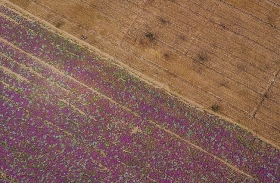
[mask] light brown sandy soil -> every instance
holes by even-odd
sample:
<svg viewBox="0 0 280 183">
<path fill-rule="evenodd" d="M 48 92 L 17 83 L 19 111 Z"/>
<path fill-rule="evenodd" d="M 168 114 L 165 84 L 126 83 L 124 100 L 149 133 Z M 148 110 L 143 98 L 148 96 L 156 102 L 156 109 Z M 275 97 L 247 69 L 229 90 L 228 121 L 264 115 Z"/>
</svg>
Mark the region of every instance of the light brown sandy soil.
<svg viewBox="0 0 280 183">
<path fill-rule="evenodd" d="M 153 79 L 163 84 L 165 88 L 210 112 L 215 104 L 219 106 L 217 113 L 222 116 L 257 134 L 258 136 L 279 148 L 280 144 L 280 61 L 280 2 L 275 0 L 245 0 L 241 1 L 237 0 L 55 0 L 9 0 L 36 16 L 81 39 L 83 35 L 87 37 L 84 41 L 111 55 L 132 68 Z"/>
<path fill-rule="evenodd" d="M 60 70 L 38 58 L 29 53 L 28 53 L 4 39 L 0 38 L 0 41 L 5 43 L 22 53 L 26 54 L 34 60 L 58 74 L 71 80 L 87 88 L 93 92 L 115 104 L 121 107 L 125 110 L 131 112 L 129 113 L 134 113 L 135 116 L 139 116 L 128 108 L 99 92 L 89 86 L 66 74 L 60 71 Z M 149 124 L 144 127 L 149 129 L 158 128 L 162 130 L 171 135 L 170 139 L 171 138 L 185 142 L 194 148 L 199 150 L 208 155 L 213 157 L 233 170 L 239 173 L 244 175 L 249 178 L 253 178 L 252 176 L 241 170 L 237 167 L 232 165 L 226 161 L 209 152 L 205 150 L 201 147 L 184 138 L 161 125 L 152 120 L 148 120 Z M 24 77 L 6 67 L 0 66 L 0 67 L 6 74 L 11 75 L 18 79 L 29 83 L 30 81 Z M 44 119 L 44 123 L 57 129 L 57 130 L 62 132 L 68 136 L 73 136 L 73 134 L 66 130 L 49 121 L 45 120 Z M 153 80 L 144 75 L 145 76 L 140 76 L 142 75 L 133 69 L 133 73 L 138 75 L 143 78 L 140 78 L 159 88 L 160 83 L 157 83 Z M 59 101 L 71 106 L 72 109 L 80 113 L 81 115 L 86 116 L 86 113 L 82 111 L 77 107 L 73 105 L 66 99 L 58 99 Z M 44 76 L 37 72 L 32 68 L 27 67 L 23 64 L 17 63 L 22 68 L 26 69 L 34 75 L 36 75 L 43 80 L 46 79 Z M 49 82 L 63 90 L 64 94 L 66 94 L 66 98 L 68 98 L 67 95 L 71 95 L 72 92 L 60 86 L 54 81 Z M 137 125 L 130 129 L 132 134 L 141 133 L 145 133 Z M 4 5 L 8 6 L 18 13 L 22 13 L 27 16 L 26 11 L 22 12 L 24 10 L 18 10 L 18 8 L 14 9 L 14 6 L 10 4 L 4 3 Z M 103 59 L 112 58 L 104 52 L 101 52 L 95 48 L 91 50 L 107 57 Z M 101 149 L 95 148 L 95 150 L 99 152 L 102 156 L 106 157 L 106 153 Z M 7 179 L 7 175 L 3 172 L 0 171 L 0 179 L 1 177 L 5 180 Z M 99 167 L 106 171 L 110 170 L 99 162 Z M 0 81 L 4 85 L 9 88 L 13 88 L 14 87 L 8 84 L 3 81 Z M 73 38 L 70 34 L 64 32 L 63 34 L 68 38 Z M 26 109 L 27 115 L 31 113 Z M 148 178 L 150 181 L 155 182 L 154 180 Z M 124 150 L 122 151 L 130 153 L 129 151 Z M 13 62 L 9 57 L 3 56 L 9 59 Z M 0 0 L 0 5 L 2 4 L 2 0 Z M 3 97 L 7 100 L 11 100 L 5 97 Z M 128 132 L 128 129 L 123 130 Z M 75 40 L 78 39 L 74 37 L 74 41 Z M 34 20 L 32 17 L 28 17 Z M 40 21 L 47 23 L 41 20 Z"/>
</svg>

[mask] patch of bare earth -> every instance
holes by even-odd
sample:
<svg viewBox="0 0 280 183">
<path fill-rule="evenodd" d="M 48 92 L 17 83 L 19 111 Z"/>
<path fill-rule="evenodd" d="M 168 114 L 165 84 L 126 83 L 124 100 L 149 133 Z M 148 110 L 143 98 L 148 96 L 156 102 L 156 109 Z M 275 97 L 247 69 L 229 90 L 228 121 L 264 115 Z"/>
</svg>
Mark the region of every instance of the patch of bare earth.
<svg viewBox="0 0 280 183">
<path fill-rule="evenodd" d="M 241 1 L 235 0 L 101 0 L 18 0 L 11 0 L 10 1 L 38 17 L 94 46 L 119 60 L 147 77 L 163 84 L 164 88 L 180 96 L 190 102 L 197 105 L 206 110 L 214 112 L 251 131 L 267 142 L 279 148 L 280 144 L 280 72 L 280 3 L 275 0 L 245 0 Z"/>
</svg>

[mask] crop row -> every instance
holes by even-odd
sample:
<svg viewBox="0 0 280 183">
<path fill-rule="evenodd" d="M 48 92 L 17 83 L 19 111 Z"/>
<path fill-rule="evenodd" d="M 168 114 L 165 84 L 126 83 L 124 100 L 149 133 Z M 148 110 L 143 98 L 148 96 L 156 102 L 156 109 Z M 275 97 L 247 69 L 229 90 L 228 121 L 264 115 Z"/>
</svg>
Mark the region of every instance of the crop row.
<svg viewBox="0 0 280 183">
<path fill-rule="evenodd" d="M 143 129 L 149 125 L 148 121 L 154 121 L 158 124 L 167 128 L 215 155 L 223 159 L 249 174 L 263 181 L 271 181 L 277 177 L 277 166 L 279 166 L 279 151 L 260 141 L 255 141 L 253 135 L 234 125 L 202 112 L 196 110 L 184 104 L 173 97 L 140 81 L 123 70 L 112 64 L 107 61 L 100 60 L 86 50 L 55 34 L 36 22 L 28 20 L 1 6 L 0 11 L 6 15 L 19 23 L 19 25 L 15 24 L 4 17 L 0 19 L 1 24 L 6 26 L 1 27 L 1 37 L 23 51 L 12 48 L 9 44 L 2 42 L 0 48 L 3 54 L 2 59 L 10 58 L 15 61 L 15 65 L 19 63 L 29 66 L 46 77 L 59 81 L 59 85 L 82 96 L 81 100 L 85 100 L 84 104 L 79 103 L 73 95 L 70 101 L 87 114 L 92 114 L 98 110 L 104 113 L 95 115 L 107 122 L 121 119 L 132 125 L 141 124 Z M 54 66 L 68 75 L 76 78 L 90 88 L 82 87 L 77 83 L 70 82 L 69 78 L 63 77 L 52 71 L 27 55 L 24 52 L 31 54 L 42 61 Z M 100 96 L 93 94 L 90 87 L 115 101 L 118 105 L 105 101 L 100 102 Z M 138 117 L 124 110 L 119 105 L 129 109 L 138 115 Z M 12 65 L 7 65 L 13 62 L 7 61 L 5 66 L 14 69 Z M 86 101 L 90 99 L 97 99 L 88 105 Z M 66 121 L 61 121 L 62 128 L 65 128 Z M 28 72 L 24 71 L 22 74 L 28 77 Z M 100 106 L 104 106 L 106 102 L 107 107 L 100 109 Z M 29 78 L 33 83 L 36 79 Z M 113 117 L 104 118 L 109 114 Z M 185 154 L 181 156 L 189 157 L 190 155 Z M 45 105 L 41 104 L 37 107 L 41 107 Z M 138 144 L 145 143 L 136 141 Z M 37 78 L 37 83 L 41 80 Z M 60 96 L 64 96 L 62 91 Z M 50 119 L 52 114 L 48 114 Z M 128 122 L 128 117 L 132 120 Z M 149 137 L 145 136 L 142 140 Z M 103 125 L 101 129 L 106 128 Z M 108 106 L 112 106 L 111 110 Z M 47 96 L 51 95 L 46 93 Z"/>
<path fill-rule="evenodd" d="M 195 168 L 196 172 L 204 170 L 210 171 L 205 167 L 220 167 L 218 166 L 212 165 L 218 162 L 214 162 L 212 157 L 204 157 L 203 153 L 190 150 L 190 148 L 176 147 L 171 147 L 163 143 L 159 135 L 163 133 L 162 131 L 154 131 L 154 137 L 158 138 L 157 143 L 153 144 L 158 151 L 153 150 L 149 152 L 145 148 L 147 143 L 146 140 L 150 137 L 147 135 L 139 136 L 136 138 L 130 135 L 124 134 L 123 131 L 130 128 L 124 128 L 125 124 L 133 125 L 137 125 L 143 128 L 150 125 L 143 122 L 145 121 L 139 122 L 139 119 L 135 119 L 135 116 L 131 116 L 129 123 L 122 123 L 122 129 L 116 128 L 116 124 L 110 122 L 116 121 L 116 119 L 127 120 L 130 114 L 126 114 L 126 111 L 122 111 L 116 106 L 110 105 L 107 100 L 107 105 L 105 105 L 106 101 L 95 99 L 94 103 L 99 105 L 94 106 L 104 106 L 98 109 L 98 115 L 96 114 L 97 108 L 89 108 L 93 105 L 82 108 L 94 116 L 94 119 L 98 121 L 98 123 L 94 123 L 94 121 L 88 121 L 72 114 L 71 115 L 70 119 L 80 119 L 73 123 L 69 123 L 67 120 L 67 114 L 71 113 L 71 110 L 66 110 L 64 105 L 62 112 L 58 107 L 60 103 L 54 103 L 59 99 L 53 93 L 62 97 L 63 93 L 59 88 L 54 89 L 55 92 L 46 93 L 53 90 L 45 90 L 45 87 L 50 85 L 42 81 L 38 82 L 39 86 L 34 87 L 36 92 L 43 96 L 46 96 L 44 100 L 39 96 L 33 96 L 34 94 L 29 93 L 25 97 L 23 90 L 21 95 L 14 93 L 9 95 L 5 95 L 6 97 L 15 99 L 23 108 L 31 110 L 34 113 L 38 115 L 43 116 L 49 121 L 73 134 L 75 134 L 88 144 L 92 144 L 92 140 L 96 139 L 95 144 L 107 154 L 112 149 L 121 154 L 109 154 L 117 159 L 117 157 L 124 159 L 122 149 L 123 148 L 129 149 L 129 151 L 138 157 L 142 157 L 146 159 L 138 158 L 138 162 L 149 162 L 151 167 L 158 169 L 159 164 L 164 164 L 168 165 L 167 167 L 173 168 L 173 174 L 165 169 L 165 166 L 161 167 L 161 172 L 168 173 L 169 179 L 175 172 L 178 174 L 185 174 L 194 169 Z M 196 161 L 189 161 L 189 164 L 185 164 L 184 161 L 181 161 L 181 156 L 190 157 L 190 154 L 186 154 L 183 152 L 191 152 L 197 156 L 202 156 Z M 38 100 L 38 101 L 31 102 L 38 105 L 35 109 L 30 108 L 27 101 L 19 100 L 21 96 L 27 99 L 29 95 Z M 102 139 L 97 139 L 97 135 L 115 142 L 106 148 L 106 146 L 102 145 Z M 155 180 L 161 176 L 154 171 L 149 170 L 149 171 Z M 33 91 L 35 90 L 25 85 L 24 90 L 29 91 Z M 178 171 L 175 165 L 180 165 L 181 163 L 182 172 Z M 4 81 L 12 84 L 6 75 Z M 98 97 L 88 94 L 87 98 L 96 98 Z M 179 149 L 179 154 L 174 154 L 175 149 Z M 31 81 L 40 80 L 31 77 L 29 79 Z M 167 156 L 172 156 L 172 160 L 163 157 L 169 155 Z M 28 71 L 24 71 L 25 76 L 28 77 Z M 207 163 L 201 165 L 203 158 Z M 206 172 L 201 172 L 201 175 L 207 175 Z M 73 102 L 74 105 L 81 106 L 80 104 Z M 108 117 L 108 114 L 112 114 L 113 112 L 112 118 Z M 131 165 L 131 162 L 126 162 L 132 166 L 140 167 L 135 165 Z M 3 62 L 7 68 L 8 67 L 7 63 Z M 109 127 L 110 131 L 104 130 Z M 172 152 L 167 154 L 166 151 Z M 64 118 L 61 114 L 65 114 Z M 114 165 L 110 164 L 110 168 Z M 119 139 L 117 142 L 115 138 Z"/>
</svg>

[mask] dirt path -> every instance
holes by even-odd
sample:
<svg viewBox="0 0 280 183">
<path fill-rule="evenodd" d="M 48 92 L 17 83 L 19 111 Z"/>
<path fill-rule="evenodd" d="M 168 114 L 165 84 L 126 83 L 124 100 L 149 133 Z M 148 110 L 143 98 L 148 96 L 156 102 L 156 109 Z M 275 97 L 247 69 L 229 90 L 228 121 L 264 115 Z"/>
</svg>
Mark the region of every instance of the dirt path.
<svg viewBox="0 0 280 183">
<path fill-rule="evenodd" d="M 259 4 L 246 0 L 246 6 L 235 1 L 219 1 L 211 0 L 203 4 L 197 1 L 176 1 L 172 2 L 155 0 L 151 1 L 131 1 L 111 3 L 111 1 L 89 1 L 71 0 L 66 2 L 62 0 L 56 2 L 39 0 L 35 1 L 29 0 L 25 1 L 9 0 L 24 9 L 16 8 L 26 14 L 30 13 L 40 18 L 42 22 L 81 44 L 89 47 L 95 52 L 111 60 L 147 82 L 164 89 L 199 108 L 213 113 L 213 106 L 218 106 L 216 114 L 252 132 L 265 141 L 279 148 L 280 142 L 280 115 L 277 109 L 280 102 L 277 96 L 279 96 L 280 80 L 275 74 L 279 69 L 280 65 L 279 49 L 280 44 L 279 33 L 279 7 L 273 3 L 263 0 Z M 106 54 L 99 50 L 106 50 Z M 3 3 L 10 3 L 2 0 Z"/>
<path fill-rule="evenodd" d="M 41 64 L 49 68 L 56 73 L 64 77 L 66 77 L 82 86 L 86 87 L 89 90 L 97 94 L 103 98 L 108 100 L 112 103 L 116 104 L 117 105 L 121 108 L 129 112 L 129 113 L 133 113 L 135 116 L 139 116 L 137 113 L 119 103 L 103 94 L 99 92 L 87 85 L 79 81 L 73 77 L 68 75 L 67 75 L 53 66 L 38 58 L 24 51 L 12 44 L 1 38 L 0 37 L 0 41 L 1 41 L 27 55 Z M 190 145 L 194 148 L 214 158 L 227 166 L 233 170 L 239 173 L 244 175 L 249 178 L 253 178 L 252 176 L 242 171 L 224 160 L 209 152 L 205 150 L 201 147 L 196 145 L 190 141 L 183 138 L 179 135 L 164 127 L 160 125 L 155 121 L 148 120 L 150 124 L 157 126 L 156 127 L 173 136 L 179 141 L 185 142 L 186 143 Z M 0 67 L 0 68 L 4 70 L 4 72 L 14 75 L 17 79 L 30 83 L 27 79 L 16 73 L 5 67 L 1 66 Z M 73 136 L 74 135 L 67 131 L 48 121 L 44 121 L 46 124 L 55 127 L 58 131 L 62 131 L 65 134 L 69 136 Z M 86 114 L 74 105 L 68 103 L 66 100 L 62 99 L 58 99 L 58 100 L 63 102 L 68 105 L 70 105 L 73 109 L 77 111 L 81 114 L 85 116 Z M 137 127 L 132 128 L 132 133 L 136 133 L 141 132 L 141 131 L 142 130 Z M 33 71 L 37 74 L 40 75 L 40 74 Z"/>
</svg>

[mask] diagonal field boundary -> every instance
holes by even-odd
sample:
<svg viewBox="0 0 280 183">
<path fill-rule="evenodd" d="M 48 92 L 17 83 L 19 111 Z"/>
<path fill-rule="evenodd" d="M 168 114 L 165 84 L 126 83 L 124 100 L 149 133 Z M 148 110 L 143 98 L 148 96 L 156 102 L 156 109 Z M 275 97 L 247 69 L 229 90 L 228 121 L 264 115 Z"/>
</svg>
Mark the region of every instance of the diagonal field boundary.
<svg viewBox="0 0 280 183">
<path fill-rule="evenodd" d="M 96 94 L 109 101 L 117 105 L 124 110 L 135 115 L 135 116 L 139 116 L 140 115 L 136 112 L 135 112 L 129 108 L 119 103 L 115 100 L 103 94 L 103 93 L 96 90 L 90 86 L 80 81 L 74 77 L 72 77 L 53 66 L 47 63 L 43 60 L 33 55 L 10 43 L 7 40 L 0 38 L 0 40 L 6 44 L 27 55 L 41 64 L 62 76 L 68 78 L 68 79 L 73 81 L 79 85 L 84 87 Z M 154 121 L 150 120 L 148 122 L 152 124 L 158 128 L 173 136 L 177 139 L 185 142 L 196 149 L 212 157 L 236 172 L 237 172 L 244 175 L 249 178 L 253 179 L 253 177 L 245 172 L 238 169 L 237 167 L 230 164 L 215 155 L 196 145 L 190 141 L 171 131 Z M 16 77 L 17 77 L 22 80 L 26 80 L 27 79 L 23 77 L 16 73 L 15 72 Z M 7 72 L 11 72 L 10 70 L 6 68 L 1 66 L 1 68 Z M 78 110 L 81 114 L 84 113 L 77 108 L 75 109 Z M 62 100 L 62 102 L 67 103 L 67 101 L 66 100 Z M 74 106 L 70 106 L 74 108 L 76 107 Z M 69 105 L 71 105 L 70 102 Z"/>
<path fill-rule="evenodd" d="M 147 76 L 136 70 L 126 64 L 123 63 L 119 60 L 110 55 L 87 43 L 70 34 L 63 30 L 59 29 L 48 22 L 37 17 L 36 17 L 27 11 L 16 5 L 12 3 L 7 0 L 0 0 L 0 4 L 5 4 L 6 6 L 11 8 L 16 12 L 24 13 L 29 19 L 34 20 L 34 19 L 38 20 L 44 24 L 46 26 L 50 28 L 49 31 L 56 33 L 62 34 L 64 37 L 69 38 L 76 44 L 80 45 L 82 47 L 86 47 L 90 49 L 93 53 L 95 53 L 103 58 L 105 58 L 111 61 L 111 63 L 121 68 L 125 68 L 127 72 L 135 76 L 144 82 L 152 85 L 157 88 L 161 88 L 163 89 L 169 94 L 178 99 L 182 102 L 188 105 L 190 105 L 198 109 L 199 110 L 207 111 L 208 113 L 212 114 L 241 127 L 241 128 L 245 129 L 253 134 L 263 141 L 269 144 L 270 144 L 278 149 L 280 149 L 279 145 L 278 145 L 274 142 L 264 137 L 260 134 L 254 130 L 253 130 L 242 124 L 238 123 L 227 117 L 221 114 L 215 113 L 213 111 L 206 109 L 201 105 L 196 102 L 185 97 L 175 91 L 171 91 L 168 86 L 163 83 L 157 81 L 148 76 Z"/>
<path fill-rule="evenodd" d="M 139 116 L 137 113 L 126 107 L 120 104 L 111 98 L 101 93 L 81 82 L 71 76 L 67 75 L 63 72 L 53 66 L 34 56 L 29 53 L 28 53 L 14 45 L 10 43 L 2 38 L 0 38 L 0 42 L 1 41 L 7 44 L 25 54 L 37 61 L 41 64 L 49 68 L 53 71 L 59 74 L 64 77 L 66 77 L 84 87 L 97 94 L 107 100 L 117 105 L 123 109 L 137 116 Z M 153 124 L 160 129 L 161 129 L 175 137 L 179 140 L 183 141 L 202 152 L 207 154 L 229 167 L 233 170 L 250 178 L 254 178 L 252 176 L 240 170 L 236 167 L 230 164 L 218 157 L 213 154 L 208 152 L 202 148 L 181 137 L 177 134 L 163 127 L 155 122 L 152 121 L 148 121 Z M 25 80 L 29 82 L 27 79 L 17 74 L 16 76 L 20 79 L 25 81 Z M 12 72 L 7 69 L 4 68 L 5 71 Z"/>
</svg>

